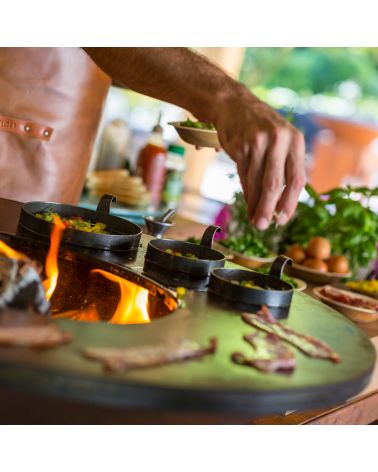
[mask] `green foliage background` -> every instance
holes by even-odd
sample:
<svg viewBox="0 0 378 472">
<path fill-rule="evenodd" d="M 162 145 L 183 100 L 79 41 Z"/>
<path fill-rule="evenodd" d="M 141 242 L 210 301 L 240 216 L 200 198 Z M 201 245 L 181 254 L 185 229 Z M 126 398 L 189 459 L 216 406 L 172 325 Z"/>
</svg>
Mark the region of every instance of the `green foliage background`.
<svg viewBox="0 0 378 472">
<path fill-rule="evenodd" d="M 273 222 L 267 230 L 260 232 L 248 221 L 246 204 L 242 193 L 237 193 L 235 202 L 231 208 L 231 223 L 229 227 L 230 234 L 238 237 L 249 234 L 258 239 L 269 249 L 279 254 L 283 254 L 291 244 L 298 243 L 306 247 L 307 241 L 314 236 L 324 236 L 330 241 L 332 248 L 332 254 L 344 255 L 348 259 L 351 269 L 355 274 L 359 267 L 365 267 L 377 257 L 376 244 L 378 236 L 378 215 L 369 208 L 369 197 L 378 195 L 378 189 L 358 188 L 336 188 L 322 194 L 317 194 L 311 186 L 307 184 L 306 189 L 311 198 L 308 203 L 299 203 L 296 213 L 289 223 L 283 227 L 276 227 Z M 363 196 L 365 200 L 364 204 L 350 197 L 359 194 Z"/>
<path fill-rule="evenodd" d="M 239 80 L 249 88 L 257 86 L 264 86 L 269 89 L 275 87 L 285 87 L 297 92 L 301 97 L 319 93 L 333 93 L 336 84 L 348 80 L 353 80 L 359 84 L 365 97 L 378 95 L 378 48 L 368 47 L 363 48 L 343 47 L 318 48 L 310 47 L 288 48 L 260 48 L 247 48 Z"/>
</svg>

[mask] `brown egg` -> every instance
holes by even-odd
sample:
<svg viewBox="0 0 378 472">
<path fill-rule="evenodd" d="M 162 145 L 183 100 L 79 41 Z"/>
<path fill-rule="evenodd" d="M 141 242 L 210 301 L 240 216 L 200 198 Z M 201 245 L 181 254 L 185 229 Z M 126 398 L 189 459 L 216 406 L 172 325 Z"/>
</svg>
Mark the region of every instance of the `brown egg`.
<svg viewBox="0 0 378 472">
<path fill-rule="evenodd" d="M 307 249 L 307 253 L 310 258 L 321 260 L 327 259 L 331 253 L 331 246 L 328 240 L 322 237 L 312 237 L 308 242 Z"/>
<path fill-rule="evenodd" d="M 324 273 L 328 271 L 328 267 L 326 263 L 325 262 L 318 259 L 310 258 L 309 258 L 305 260 L 302 265 L 305 267 L 319 271 Z"/>
<path fill-rule="evenodd" d="M 334 255 L 329 258 L 326 262 L 328 267 L 329 272 L 342 273 L 347 273 L 349 268 L 349 265 L 347 260 L 345 257 L 341 256 Z"/>
<path fill-rule="evenodd" d="M 307 255 L 304 249 L 298 244 L 293 244 L 295 245 L 290 246 L 286 252 L 285 255 L 293 260 L 294 263 L 299 264 L 300 264 L 306 259 Z"/>
</svg>

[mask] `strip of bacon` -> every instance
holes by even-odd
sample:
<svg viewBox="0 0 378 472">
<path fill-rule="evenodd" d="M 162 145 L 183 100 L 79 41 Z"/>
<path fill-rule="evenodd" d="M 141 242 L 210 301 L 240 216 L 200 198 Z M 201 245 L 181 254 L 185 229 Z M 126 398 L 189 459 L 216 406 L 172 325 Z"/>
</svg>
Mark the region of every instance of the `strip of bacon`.
<svg viewBox="0 0 378 472">
<path fill-rule="evenodd" d="M 285 325 L 277 321 L 266 306 L 261 306 L 263 308 L 254 315 L 243 313 L 242 318 L 245 322 L 263 331 L 275 334 L 285 341 L 300 349 L 304 353 L 310 357 L 326 359 L 336 363 L 341 360 L 340 356 L 329 346 L 325 343 L 313 337 L 297 333 Z"/>
<path fill-rule="evenodd" d="M 217 338 L 211 338 L 209 347 L 203 347 L 196 342 L 183 339 L 175 339 L 161 344 L 127 348 L 88 348 L 84 349 L 83 354 L 86 358 L 102 361 L 105 368 L 112 371 L 124 371 L 136 368 L 147 368 L 186 360 L 194 358 L 201 358 L 205 355 L 215 353 L 217 345 Z"/>
<path fill-rule="evenodd" d="M 295 368 L 296 364 L 293 351 L 283 344 L 277 335 L 269 333 L 265 336 L 258 332 L 249 335 L 245 335 L 243 339 L 249 343 L 255 349 L 254 358 L 247 359 L 242 353 L 234 353 L 231 357 L 234 363 L 250 366 L 264 372 L 291 371 Z"/>
<path fill-rule="evenodd" d="M 17 346 L 22 346 L 34 348 L 50 348 L 58 346 L 61 344 L 69 343 L 72 339 L 72 334 L 68 332 L 63 333 L 58 326 L 51 324 L 42 324 L 40 325 L 10 327 L 6 326 L 4 327 L 0 327 L 0 345 Z"/>
</svg>

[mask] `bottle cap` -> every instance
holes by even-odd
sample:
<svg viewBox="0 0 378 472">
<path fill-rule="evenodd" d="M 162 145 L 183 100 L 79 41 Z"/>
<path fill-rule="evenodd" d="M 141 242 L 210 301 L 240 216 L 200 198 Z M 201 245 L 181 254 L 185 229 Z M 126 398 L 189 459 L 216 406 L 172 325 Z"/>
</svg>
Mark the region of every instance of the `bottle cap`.
<svg viewBox="0 0 378 472">
<path fill-rule="evenodd" d="M 185 148 L 181 146 L 171 144 L 168 148 L 168 152 L 171 152 L 180 155 L 181 157 L 184 156 L 185 150 Z"/>
</svg>

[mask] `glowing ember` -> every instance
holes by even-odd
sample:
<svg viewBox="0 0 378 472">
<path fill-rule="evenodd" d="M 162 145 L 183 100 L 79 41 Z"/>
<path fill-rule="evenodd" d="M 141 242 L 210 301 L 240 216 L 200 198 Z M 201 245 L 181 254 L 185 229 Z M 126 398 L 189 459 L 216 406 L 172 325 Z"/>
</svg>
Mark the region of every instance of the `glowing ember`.
<svg viewBox="0 0 378 472">
<path fill-rule="evenodd" d="M 46 292 L 46 297 L 49 301 L 56 287 L 58 278 L 58 267 L 57 263 L 59 246 L 64 232 L 65 228 L 64 224 L 58 218 L 53 215 L 55 225 L 54 223 L 52 226 L 51 237 L 51 241 L 49 251 L 46 260 L 45 270 L 48 278 L 42 283 L 44 287 Z"/>
<path fill-rule="evenodd" d="M 0 240 L 0 254 L 3 254 L 9 258 L 23 259 L 27 257 L 24 254 L 17 252 L 10 248 L 10 247 Z"/>
<path fill-rule="evenodd" d="M 68 318 L 72 320 L 88 322 L 100 322 L 101 320 L 99 315 L 95 306 L 91 305 L 81 310 L 73 310 L 69 311 L 59 314 L 53 316 L 53 318 Z"/>
<path fill-rule="evenodd" d="M 148 301 L 148 290 L 145 289 L 133 283 L 115 275 L 105 271 L 96 269 L 91 271 L 91 273 L 98 273 L 112 281 L 120 283 L 121 297 L 115 313 L 109 322 L 110 323 L 127 324 L 136 324 L 149 323 L 150 320 L 147 309 Z"/>
</svg>

